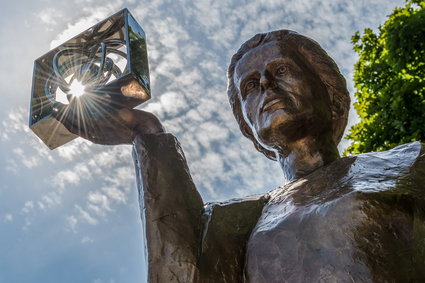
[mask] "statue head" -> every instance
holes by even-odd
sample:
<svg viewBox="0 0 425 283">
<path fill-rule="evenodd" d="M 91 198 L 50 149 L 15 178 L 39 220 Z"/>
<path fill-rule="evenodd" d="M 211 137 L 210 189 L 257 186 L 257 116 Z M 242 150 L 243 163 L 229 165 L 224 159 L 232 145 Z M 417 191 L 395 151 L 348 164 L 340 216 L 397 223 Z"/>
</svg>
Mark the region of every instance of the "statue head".
<svg viewBox="0 0 425 283">
<path fill-rule="evenodd" d="M 250 139 L 258 150 L 271 159 L 276 160 L 276 153 L 287 145 L 309 135 L 314 137 L 327 134 L 331 136 L 336 145 L 341 140 L 347 121 L 350 102 L 350 98 L 344 79 L 335 63 L 320 46 L 316 41 L 289 30 L 279 30 L 268 33 L 256 35 L 243 44 L 231 60 L 228 70 L 228 97 L 235 117 L 243 134 Z"/>
</svg>

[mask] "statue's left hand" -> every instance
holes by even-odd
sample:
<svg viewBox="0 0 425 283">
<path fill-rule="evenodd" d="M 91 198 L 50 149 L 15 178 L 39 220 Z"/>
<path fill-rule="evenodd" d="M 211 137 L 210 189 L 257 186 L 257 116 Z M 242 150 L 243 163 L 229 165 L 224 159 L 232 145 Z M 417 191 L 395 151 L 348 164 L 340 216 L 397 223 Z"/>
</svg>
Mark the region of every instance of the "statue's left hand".
<svg viewBox="0 0 425 283">
<path fill-rule="evenodd" d="M 165 131 L 161 123 L 157 117 L 151 113 L 145 111 L 133 109 L 128 109 L 124 108 L 115 110 L 102 112 L 98 111 L 83 111 L 75 107 L 68 106 L 58 103 L 54 108 L 53 115 L 71 132 L 96 144 L 108 145 L 127 144 L 131 144 L 137 134 L 149 134 L 160 133 Z"/>
</svg>

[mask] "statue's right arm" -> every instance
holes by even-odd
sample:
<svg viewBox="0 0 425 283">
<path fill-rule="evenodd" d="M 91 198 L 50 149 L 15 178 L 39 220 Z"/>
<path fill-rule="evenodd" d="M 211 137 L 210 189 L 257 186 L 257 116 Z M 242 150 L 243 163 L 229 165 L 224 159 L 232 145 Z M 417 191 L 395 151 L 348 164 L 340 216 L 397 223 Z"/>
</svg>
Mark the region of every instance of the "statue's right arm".
<svg viewBox="0 0 425 283">
<path fill-rule="evenodd" d="M 198 276 L 197 261 L 199 253 L 202 230 L 201 218 L 203 207 L 203 202 L 193 182 L 182 150 L 178 141 L 173 135 L 166 133 L 159 133 L 155 134 L 138 134 L 133 143 L 133 158 L 135 163 L 139 196 L 139 201 L 146 240 L 146 258 L 148 266 L 148 282 L 195 282 Z"/>
<path fill-rule="evenodd" d="M 166 133 L 159 119 L 152 114 L 144 111 L 133 109 L 121 109 L 117 111 L 104 114 L 98 117 L 94 115 L 87 125 L 80 121 L 75 109 L 59 107 L 53 112 L 56 117 L 69 131 L 95 143 L 104 145 L 133 144 L 133 157 L 135 163 L 142 218 L 146 240 L 145 246 L 148 278 L 148 282 L 196 282 L 198 277 L 197 261 L 201 244 L 201 218 L 203 207 L 203 202 L 193 183 L 183 152 L 176 138 L 170 134 Z"/>
</svg>

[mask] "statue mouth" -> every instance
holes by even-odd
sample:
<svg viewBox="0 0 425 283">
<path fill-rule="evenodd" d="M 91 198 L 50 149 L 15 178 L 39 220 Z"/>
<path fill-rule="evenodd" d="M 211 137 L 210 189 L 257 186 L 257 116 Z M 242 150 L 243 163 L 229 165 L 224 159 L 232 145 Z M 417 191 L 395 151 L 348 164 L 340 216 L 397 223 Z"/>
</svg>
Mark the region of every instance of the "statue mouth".
<svg viewBox="0 0 425 283">
<path fill-rule="evenodd" d="M 286 108 L 284 102 L 278 97 L 272 97 L 268 99 L 267 98 L 262 108 L 262 112 L 271 111 L 279 109 L 284 109 Z"/>
</svg>

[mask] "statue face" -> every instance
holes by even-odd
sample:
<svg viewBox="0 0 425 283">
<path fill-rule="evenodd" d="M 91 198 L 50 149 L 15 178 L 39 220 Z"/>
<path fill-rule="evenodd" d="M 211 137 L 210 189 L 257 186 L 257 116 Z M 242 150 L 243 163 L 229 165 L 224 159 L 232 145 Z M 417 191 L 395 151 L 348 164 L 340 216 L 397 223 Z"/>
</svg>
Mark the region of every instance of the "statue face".
<svg viewBox="0 0 425 283">
<path fill-rule="evenodd" d="M 270 149 L 277 149 L 283 147 L 289 143 L 294 142 L 308 135 L 314 135 L 332 128 L 329 99 L 325 87 L 318 77 L 301 61 L 295 51 L 285 46 L 279 46 L 278 41 L 271 41 L 255 48 L 246 53 L 237 63 L 234 76 L 235 84 L 239 90 L 239 97 L 245 120 L 261 143 Z"/>
</svg>

